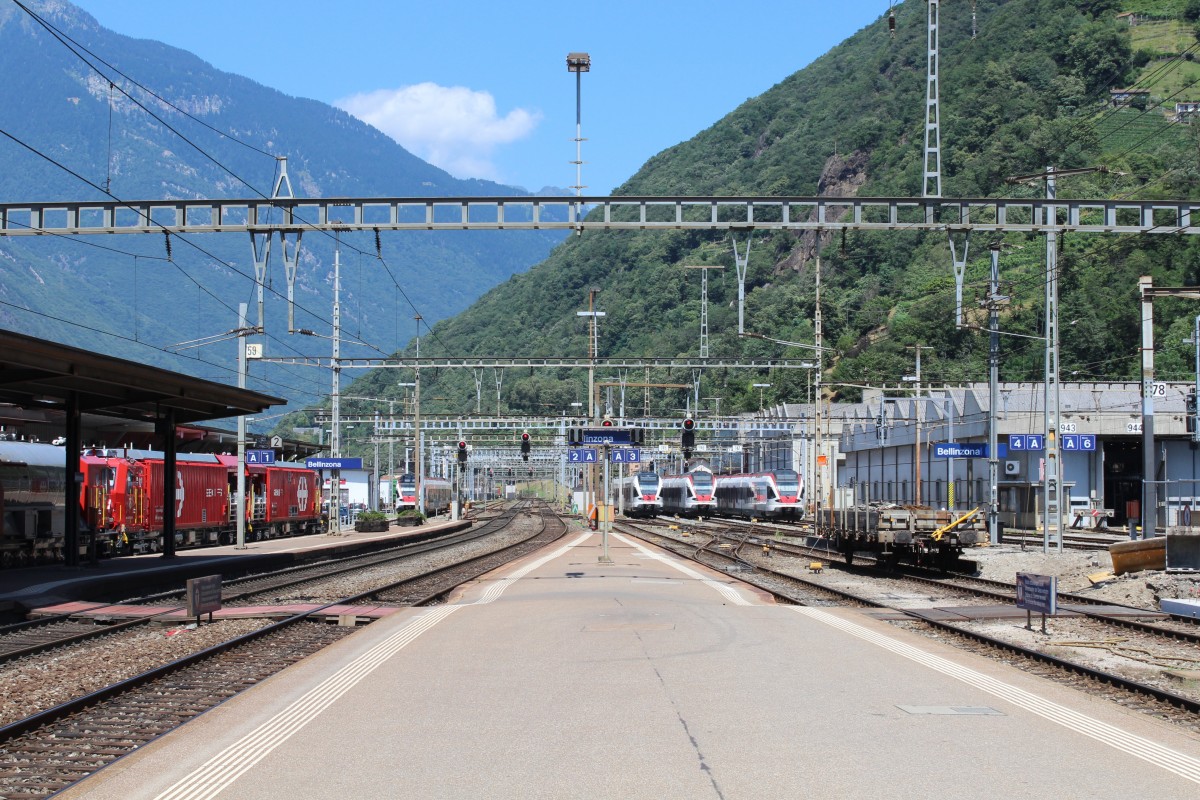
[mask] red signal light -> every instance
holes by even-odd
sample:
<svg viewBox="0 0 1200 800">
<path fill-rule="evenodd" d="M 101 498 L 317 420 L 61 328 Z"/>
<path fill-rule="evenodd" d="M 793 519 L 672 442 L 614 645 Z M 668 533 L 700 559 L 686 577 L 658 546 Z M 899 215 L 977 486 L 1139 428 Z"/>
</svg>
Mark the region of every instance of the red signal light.
<svg viewBox="0 0 1200 800">
<path fill-rule="evenodd" d="M 604 419 L 601 423 L 603 427 L 612 427 L 613 423 L 611 419 Z"/>
<path fill-rule="evenodd" d="M 523 442 L 528 442 L 530 439 L 530 435 L 526 432 L 527 433 L 522 433 L 521 436 Z"/>
<path fill-rule="evenodd" d="M 685 418 L 682 423 L 683 429 L 689 431 L 694 430 L 695 426 L 695 421 L 691 418 Z"/>
</svg>

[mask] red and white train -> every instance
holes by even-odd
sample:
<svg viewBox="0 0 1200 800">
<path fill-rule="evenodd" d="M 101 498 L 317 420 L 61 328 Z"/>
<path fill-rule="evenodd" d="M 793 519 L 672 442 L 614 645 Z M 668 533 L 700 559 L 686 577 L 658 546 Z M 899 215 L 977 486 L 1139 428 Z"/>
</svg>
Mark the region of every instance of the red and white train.
<svg viewBox="0 0 1200 800">
<path fill-rule="evenodd" d="M 662 513 L 667 514 L 693 517 L 703 515 L 712 515 L 716 509 L 716 503 L 714 495 L 715 482 L 712 470 L 707 465 L 696 465 L 684 474 L 670 475 L 663 476 L 659 492 L 662 502 Z"/>
<path fill-rule="evenodd" d="M 319 532 L 321 526 L 319 477 L 316 472 L 298 464 L 252 465 L 246 467 L 246 496 L 242 502 L 237 501 L 237 458 L 225 455 L 177 454 L 175 472 L 175 509 L 163 508 L 164 453 L 132 450 L 90 450 L 80 457 L 80 552 L 86 556 L 94 545 L 99 556 L 162 550 L 162 531 L 167 512 L 174 514 L 176 547 L 193 547 L 232 542 L 239 512 L 246 514 L 248 540 Z M 60 559 L 64 542 L 66 452 L 57 445 L 0 441 L 0 567 Z"/>
<path fill-rule="evenodd" d="M 662 513 L 663 501 L 660 495 L 661 483 L 659 475 L 651 471 L 643 471 L 613 482 L 610 503 L 623 509 L 625 515 L 631 517 L 652 517 Z"/>
<path fill-rule="evenodd" d="M 796 471 L 787 468 L 764 472 L 716 476 L 715 484 L 716 511 L 717 515 L 762 519 L 798 520 L 803 517 L 803 482 Z"/>
<path fill-rule="evenodd" d="M 449 510 L 452 499 L 452 487 L 449 481 L 441 478 L 425 477 L 421 480 L 424 497 L 424 508 L 420 510 L 426 518 Z M 409 473 L 399 477 L 398 493 L 395 506 L 398 512 L 417 508 L 416 479 L 415 474 Z"/>
</svg>

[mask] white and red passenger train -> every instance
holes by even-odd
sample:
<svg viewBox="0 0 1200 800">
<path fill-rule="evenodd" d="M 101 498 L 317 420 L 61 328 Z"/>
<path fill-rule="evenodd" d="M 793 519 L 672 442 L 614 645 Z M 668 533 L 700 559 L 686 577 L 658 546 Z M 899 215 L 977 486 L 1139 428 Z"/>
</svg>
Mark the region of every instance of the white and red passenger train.
<svg viewBox="0 0 1200 800">
<path fill-rule="evenodd" d="M 425 477 L 421 480 L 424 497 L 424 507 L 420 510 L 426 518 L 449 510 L 452 499 L 452 487 L 449 481 L 441 478 Z M 413 473 L 400 476 L 395 507 L 398 512 L 417 508 L 417 495 L 416 478 Z"/>
<path fill-rule="evenodd" d="M 316 472 L 298 464 L 248 465 L 246 469 L 246 497 L 237 502 L 237 458 L 225 455 L 177 454 L 175 472 L 175 508 L 169 512 L 163 506 L 164 454 L 159 451 L 125 450 L 87 450 L 80 458 L 80 555 L 87 555 L 93 545 L 100 556 L 161 550 L 165 514 L 174 512 L 176 547 L 196 547 L 233 541 L 240 507 L 246 516 L 247 539 L 254 540 L 319 532 L 321 527 L 319 478 Z M 64 556 L 66 451 L 57 445 L 0 441 L 0 567 L 56 560 Z"/>
<path fill-rule="evenodd" d="M 715 482 L 712 470 L 707 465 L 696 465 L 684 474 L 664 475 L 661 482 L 660 495 L 662 502 L 662 513 L 690 517 L 712 515 L 716 509 L 714 494 Z"/>
<path fill-rule="evenodd" d="M 652 471 L 642 471 L 613 482 L 610 503 L 623 509 L 624 515 L 630 517 L 652 517 L 662 513 L 663 501 L 660 495 L 661 485 L 660 475 Z"/>
<path fill-rule="evenodd" d="M 762 519 L 797 520 L 803 516 L 803 487 L 801 478 L 796 471 L 788 469 L 778 469 L 770 471 L 744 474 L 721 475 L 716 477 L 715 495 L 718 515 Z"/>
</svg>

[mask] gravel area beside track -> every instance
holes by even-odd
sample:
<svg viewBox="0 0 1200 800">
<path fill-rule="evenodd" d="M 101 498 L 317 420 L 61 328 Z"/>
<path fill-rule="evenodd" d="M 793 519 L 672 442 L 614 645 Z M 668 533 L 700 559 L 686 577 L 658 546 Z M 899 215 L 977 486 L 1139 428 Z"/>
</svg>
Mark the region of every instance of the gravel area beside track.
<svg viewBox="0 0 1200 800">
<path fill-rule="evenodd" d="M 269 602 L 305 602 L 326 603 L 367 591 L 387 582 L 400 580 L 496 551 L 527 538 L 541 529 L 542 524 L 537 515 L 518 514 L 504 531 L 481 539 L 415 556 L 399 561 L 323 580 L 317 585 L 312 584 L 286 589 L 271 598 Z M 268 602 L 260 597 L 254 603 Z"/>
<path fill-rule="evenodd" d="M 17 660 L 0 668 L 0 727 L 35 713 L 141 673 L 270 624 L 273 620 L 261 619 L 219 620 L 193 628 L 189 625 L 167 627 L 155 625 L 115 634 L 110 638 L 78 647 L 68 646 L 50 653 Z"/>
<path fill-rule="evenodd" d="M 1062 553 L 1019 548 L 1011 545 L 979 547 L 968 549 L 963 556 L 979 563 L 981 577 L 1014 582 L 1017 571 L 1058 576 L 1059 590 L 1103 599 L 1115 603 L 1158 611 L 1160 598 L 1185 598 L 1200 599 L 1200 573 L 1168 573 L 1161 571 L 1144 571 L 1117 576 L 1092 584 L 1087 576 L 1112 571 L 1111 559 L 1106 552 L 1067 550 Z"/>
</svg>

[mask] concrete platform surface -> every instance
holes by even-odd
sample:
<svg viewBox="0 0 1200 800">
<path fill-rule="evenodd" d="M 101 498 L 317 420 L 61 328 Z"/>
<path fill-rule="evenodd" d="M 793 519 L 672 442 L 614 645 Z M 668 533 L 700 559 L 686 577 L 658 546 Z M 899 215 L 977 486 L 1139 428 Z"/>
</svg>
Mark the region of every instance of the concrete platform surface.
<svg viewBox="0 0 1200 800">
<path fill-rule="evenodd" d="M 922 798 L 1037 797 L 1159 799 L 1194 796 L 1200 788 L 1200 738 L 1067 687 L 961 652 L 853 610 L 782 606 L 755 589 L 617 534 L 610 538 L 611 564 L 600 564 L 600 537 L 583 531 L 467 586 L 444 606 L 393 613 L 96 774 L 58 797 L 124 800 L 196 798 L 576 798 L 761 800 L 765 798 Z"/>
</svg>

